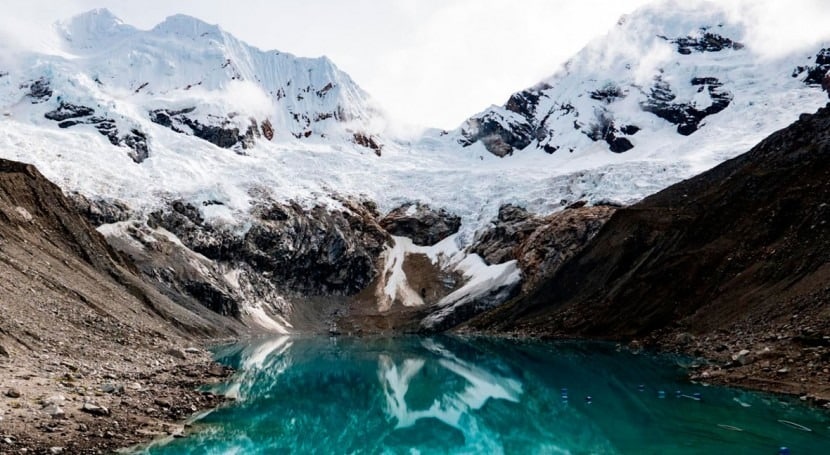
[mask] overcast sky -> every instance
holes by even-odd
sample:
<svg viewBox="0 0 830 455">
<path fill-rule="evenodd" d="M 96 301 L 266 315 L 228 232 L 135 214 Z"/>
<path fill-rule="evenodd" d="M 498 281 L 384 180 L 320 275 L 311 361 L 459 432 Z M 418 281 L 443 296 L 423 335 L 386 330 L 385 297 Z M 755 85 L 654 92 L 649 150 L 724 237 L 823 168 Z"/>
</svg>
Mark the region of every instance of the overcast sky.
<svg viewBox="0 0 830 455">
<path fill-rule="evenodd" d="M 235 0 L 152 0 L 130 1 L 102 0 L 3 0 L 5 13 L 0 20 L 0 30 L 29 39 L 40 30 L 46 30 L 53 22 L 96 7 L 106 7 L 126 22 L 139 28 L 150 28 L 171 14 L 184 13 L 216 24 L 247 42 L 263 49 L 274 49 L 310 57 L 327 55 L 370 93 L 394 119 L 420 125 L 454 128 L 466 118 L 491 104 L 502 104 L 511 93 L 531 85 L 554 72 L 559 65 L 594 38 L 607 32 L 621 15 L 632 11 L 649 0 Z M 755 7 L 755 13 L 765 21 L 793 29 L 788 33 L 815 34 L 817 27 L 830 28 L 830 0 L 764 0 L 765 7 Z M 781 38 L 770 35 L 771 45 L 781 45 Z M 748 0 L 723 0 L 756 5 Z"/>
</svg>

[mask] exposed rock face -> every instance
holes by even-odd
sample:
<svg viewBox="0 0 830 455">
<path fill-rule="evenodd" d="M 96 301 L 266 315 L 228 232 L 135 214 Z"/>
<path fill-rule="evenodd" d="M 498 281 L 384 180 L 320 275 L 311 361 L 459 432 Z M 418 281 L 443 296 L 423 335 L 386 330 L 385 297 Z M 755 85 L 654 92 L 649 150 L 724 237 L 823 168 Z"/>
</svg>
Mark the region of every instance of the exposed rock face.
<svg viewBox="0 0 830 455">
<path fill-rule="evenodd" d="M 284 315 L 289 309 L 277 291 L 274 284 L 255 271 L 243 265 L 233 270 L 192 251 L 173 238 L 171 234 L 161 229 L 154 229 L 139 221 L 130 221 L 102 227 L 110 244 L 118 251 L 128 256 L 145 276 L 149 277 L 163 293 L 180 304 L 190 307 L 204 306 L 220 315 L 241 318 L 243 306 L 265 309 L 269 315 Z"/>
<path fill-rule="evenodd" d="M 270 141 L 273 137 L 273 128 L 267 119 L 262 122 L 262 133 L 256 120 L 252 119 L 247 129 L 243 132 L 228 118 L 221 118 L 214 116 L 209 116 L 209 122 L 201 121 L 188 114 L 193 114 L 196 110 L 196 106 L 179 110 L 157 109 L 149 112 L 150 121 L 171 129 L 178 133 L 192 135 L 223 148 L 232 148 L 237 146 L 243 149 L 250 149 L 255 143 L 255 138 L 259 138 L 264 134 Z"/>
<path fill-rule="evenodd" d="M 467 120 L 462 128 L 463 141 L 462 145 L 468 146 L 478 141 L 482 143 L 489 152 L 497 156 L 502 157 L 512 154 L 514 150 L 521 150 L 528 146 L 534 138 L 534 127 L 522 116 L 513 112 L 488 111 L 484 115 Z"/>
<path fill-rule="evenodd" d="M 369 149 L 373 150 L 377 156 L 381 156 L 383 146 L 376 137 L 363 133 L 358 132 L 353 134 L 353 140 L 356 144 Z"/>
<path fill-rule="evenodd" d="M 664 37 L 660 37 L 678 46 L 677 47 L 678 54 L 688 55 L 694 52 L 719 52 L 728 49 L 740 50 L 744 48 L 743 44 L 734 41 L 728 38 L 715 33 L 709 32 L 707 28 L 701 28 L 699 36 L 689 36 L 671 39 Z"/>
<path fill-rule="evenodd" d="M 92 125 L 115 146 L 127 146 L 130 150 L 129 155 L 136 163 L 140 163 L 149 157 L 149 151 L 146 134 L 136 128 L 131 128 L 127 134 L 121 135 L 119 131 L 115 120 L 92 115 L 96 112 L 93 108 L 61 101 L 57 109 L 44 114 L 45 118 L 58 122 L 59 128 L 69 128 L 81 124 L 87 124 Z"/>
<path fill-rule="evenodd" d="M 198 208 L 191 204 L 178 201 L 171 204 L 170 209 L 151 214 L 149 221 L 151 227 L 162 227 L 176 235 L 187 247 L 213 260 L 224 262 L 243 263 L 268 276 L 281 290 L 309 295 L 346 295 L 355 293 L 365 288 L 377 274 L 376 261 L 390 237 L 374 220 L 376 215 L 363 205 L 345 201 L 343 210 L 332 210 L 319 206 L 308 209 L 293 203 L 262 202 L 254 211 L 255 219 L 252 226 L 243 236 L 205 222 Z"/>
<path fill-rule="evenodd" d="M 464 323 L 474 317 L 493 309 L 518 296 L 522 288 L 520 280 L 504 285 L 494 287 L 479 295 L 463 298 L 428 315 L 421 323 L 420 330 L 426 333 L 434 333 L 447 331 Z"/>
<path fill-rule="evenodd" d="M 807 66 L 799 66 L 793 71 L 792 75 L 794 78 L 799 76 L 806 72 L 803 82 L 808 85 L 821 85 L 830 97 L 830 49 L 824 47 L 815 55 L 815 64 Z"/>
<path fill-rule="evenodd" d="M 31 100 L 32 104 L 38 104 L 49 100 L 53 94 L 53 90 L 51 88 L 49 80 L 44 77 L 42 77 L 30 83 L 29 88 L 28 96 Z"/>
<path fill-rule="evenodd" d="M 696 131 L 707 116 L 720 112 L 729 106 L 733 98 L 732 94 L 724 89 L 718 78 L 708 77 L 695 77 L 691 79 L 690 84 L 698 87 L 698 92 L 707 91 L 712 101 L 710 105 L 702 110 L 689 103 L 674 103 L 676 96 L 672 91 L 670 86 L 658 76 L 646 101 L 640 105 L 644 111 L 652 113 L 676 125 L 678 133 L 687 136 Z"/>
<path fill-rule="evenodd" d="M 791 333 L 794 324 L 803 325 L 799 315 L 810 316 L 805 326 L 817 333 L 830 334 L 830 311 L 827 284 L 830 280 L 830 215 L 830 107 L 826 107 L 767 138 L 749 152 L 700 175 L 673 186 L 630 207 L 618 210 L 587 248 L 561 267 L 559 271 L 533 292 L 475 321 L 474 326 L 571 336 L 580 335 L 621 338 L 645 336 L 657 332 L 688 332 L 695 335 L 742 328 L 742 339 L 768 339 L 768 333 Z"/>
<path fill-rule="evenodd" d="M 380 225 L 393 236 L 401 236 L 410 238 L 417 246 L 430 246 L 457 232 L 461 225 L 461 218 L 442 209 L 435 210 L 425 204 L 419 203 L 407 203 L 393 210 L 380 221 Z"/>
<path fill-rule="evenodd" d="M 616 127 L 614 120 L 606 110 L 598 108 L 595 112 L 595 122 L 591 124 L 588 129 L 583 132 L 594 141 L 604 141 L 609 145 L 609 149 L 615 153 L 623 153 L 635 147 L 628 138 L 621 136 L 635 134 L 639 131 L 639 127 L 632 125 L 625 125 L 620 128 Z"/>
<path fill-rule="evenodd" d="M 126 221 L 132 218 L 133 214 L 130 208 L 123 202 L 116 200 L 107 201 L 99 199 L 91 200 L 77 192 L 66 195 L 81 215 L 83 215 L 93 226 L 97 227 L 102 225 Z"/>
<path fill-rule="evenodd" d="M 513 94 L 502 109 L 494 110 L 488 110 L 466 121 L 461 130 L 462 138 L 461 144 L 465 146 L 481 141 L 488 151 L 499 157 L 510 155 L 516 150 L 525 149 L 538 135 L 547 133 L 537 131 L 532 125 L 540 99 L 544 96 L 543 90 L 551 87 L 544 85 L 536 87 Z"/>
<path fill-rule="evenodd" d="M 60 122 L 70 119 L 89 116 L 94 114 L 94 109 L 84 106 L 76 105 L 62 101 L 57 109 L 48 112 L 44 115 L 47 119 Z"/>
<path fill-rule="evenodd" d="M 523 273 L 523 289 L 528 290 L 533 289 L 540 280 L 555 273 L 561 265 L 574 256 L 587 245 L 616 209 L 610 206 L 581 206 L 570 208 L 544 217 L 532 214 L 520 207 L 508 204 L 501 207 L 497 218 L 490 227 L 478 233 L 469 251 L 479 255 L 489 264 L 498 264 L 513 260 L 517 260 Z"/>
</svg>

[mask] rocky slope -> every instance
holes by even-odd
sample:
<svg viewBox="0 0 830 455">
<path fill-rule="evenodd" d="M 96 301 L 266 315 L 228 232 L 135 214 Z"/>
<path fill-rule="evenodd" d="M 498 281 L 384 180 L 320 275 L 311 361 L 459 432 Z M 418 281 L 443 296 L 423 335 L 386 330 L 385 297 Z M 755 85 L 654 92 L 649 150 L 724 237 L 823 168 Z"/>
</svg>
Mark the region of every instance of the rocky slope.
<svg viewBox="0 0 830 455">
<path fill-rule="evenodd" d="M 122 447 L 173 428 L 172 423 L 197 409 L 217 402 L 198 395 L 190 387 L 200 379 L 208 380 L 209 356 L 198 348 L 185 355 L 182 350 L 209 338 L 222 338 L 245 330 L 241 324 L 211 312 L 203 306 L 173 303 L 140 277 L 132 265 L 113 250 L 76 210 L 59 188 L 44 178 L 33 166 L 0 159 L 0 327 L 0 452 L 15 452 L 25 448 L 45 453 L 53 446 L 62 447 L 65 453 L 90 453 Z M 163 409 L 153 404 L 155 400 L 171 402 Z"/>
<path fill-rule="evenodd" d="M 797 122 L 767 138 L 749 152 L 696 177 L 670 187 L 632 206 L 618 210 L 588 246 L 533 292 L 472 322 L 471 328 L 534 334 L 632 339 L 654 339 L 721 360 L 702 376 L 756 381 L 754 385 L 799 392 L 811 384 L 813 392 L 830 399 L 830 296 L 827 285 L 830 281 L 830 224 L 827 200 L 830 195 L 830 105 L 812 115 L 804 114 Z"/>
</svg>

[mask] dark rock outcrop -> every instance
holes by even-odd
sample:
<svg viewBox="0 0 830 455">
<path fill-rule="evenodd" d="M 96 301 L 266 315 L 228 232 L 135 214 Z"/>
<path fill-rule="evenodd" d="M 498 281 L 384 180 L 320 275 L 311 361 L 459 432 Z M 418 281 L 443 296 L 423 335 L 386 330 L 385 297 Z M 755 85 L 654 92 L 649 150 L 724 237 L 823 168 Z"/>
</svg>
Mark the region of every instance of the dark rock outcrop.
<svg viewBox="0 0 830 455">
<path fill-rule="evenodd" d="M 500 157 L 511 155 L 513 151 L 523 149 L 531 143 L 534 137 L 534 128 L 526 119 L 514 113 L 503 113 L 496 111 L 488 111 L 482 116 L 467 120 L 462 128 L 462 136 L 461 145 L 468 146 L 480 141 L 490 153 Z"/>
<path fill-rule="evenodd" d="M 97 227 L 103 225 L 130 220 L 133 216 L 132 211 L 128 205 L 121 201 L 117 200 L 105 200 L 101 199 L 91 200 L 82 194 L 75 192 L 67 195 L 68 199 L 72 202 L 78 212 L 82 214 L 93 226 Z"/>
<path fill-rule="evenodd" d="M 588 129 L 584 131 L 586 135 L 594 141 L 604 141 L 609 145 L 609 149 L 615 153 L 623 153 L 635 147 L 628 138 L 621 136 L 628 133 L 635 134 L 639 129 L 639 127 L 627 125 L 621 128 L 617 128 L 613 119 L 607 111 L 603 109 L 597 109 L 595 112 L 595 121 L 589 125 Z"/>
<path fill-rule="evenodd" d="M 47 118 L 47 119 L 60 122 L 70 119 L 89 116 L 94 114 L 94 109 L 86 106 L 72 104 L 61 101 L 58 108 L 43 115 Z"/>
<path fill-rule="evenodd" d="M 250 124 L 243 132 L 228 118 L 209 116 L 210 122 L 205 123 L 188 115 L 196 111 L 196 106 L 178 110 L 160 109 L 149 111 L 149 117 L 152 122 L 166 127 L 178 133 L 192 135 L 222 148 L 233 148 L 237 146 L 244 150 L 253 147 L 256 138 L 261 137 L 260 126 L 256 119 L 252 119 Z M 262 124 L 263 131 L 267 131 L 264 135 L 273 137 L 273 128 L 267 118 Z"/>
<path fill-rule="evenodd" d="M 793 324 L 802 324 L 800 315 L 809 316 L 809 330 L 830 335 L 830 296 L 827 286 L 830 279 L 830 204 L 830 105 L 767 138 L 749 152 L 700 175 L 677 184 L 613 215 L 589 246 L 534 291 L 472 322 L 473 327 L 570 336 L 578 335 L 619 338 L 640 337 L 658 332 L 723 333 L 742 326 L 742 339 L 767 337 L 766 333 L 790 332 Z"/>
<path fill-rule="evenodd" d="M 31 82 L 29 86 L 29 91 L 27 95 L 31 100 L 32 104 L 38 104 L 47 101 L 52 97 L 53 93 L 49 80 L 44 77 L 43 77 Z"/>
<path fill-rule="evenodd" d="M 674 44 L 677 46 L 677 52 L 684 55 L 688 55 L 694 52 L 719 52 L 728 49 L 739 50 L 744 48 L 744 45 L 740 43 L 715 33 L 709 32 L 707 28 L 701 28 L 701 34 L 698 36 L 689 36 L 671 39 L 661 35 L 661 38 Z"/>
<path fill-rule="evenodd" d="M 383 146 L 380 142 L 378 138 L 368 134 L 358 132 L 353 134 L 353 139 L 354 143 L 363 147 L 368 148 L 374 151 L 377 156 L 381 156 Z"/>
<path fill-rule="evenodd" d="M 798 77 L 806 72 L 803 82 L 808 85 L 821 86 L 830 96 L 830 48 L 823 48 L 816 54 L 815 58 L 814 65 L 800 66 L 795 69 L 792 74 L 793 77 Z"/>
<path fill-rule="evenodd" d="M 545 136 L 545 132 L 538 132 L 533 126 L 537 106 L 540 100 L 544 96 L 543 91 L 549 88 L 546 84 L 511 95 L 503 109 L 487 111 L 466 121 L 461 130 L 462 138 L 459 143 L 464 146 L 469 146 L 480 140 L 490 153 L 500 157 L 511 155 L 514 150 L 520 150 L 526 147 L 540 134 Z"/>
<path fill-rule="evenodd" d="M 616 209 L 610 206 L 588 206 L 576 204 L 556 213 L 544 217 L 529 213 L 523 208 L 508 204 L 500 208 L 498 216 L 489 227 L 477 233 L 475 240 L 469 251 L 479 255 L 489 264 L 498 264 L 516 259 L 523 273 L 524 289 L 532 289 L 542 279 L 556 272 L 562 264 L 584 248 L 609 218 Z"/>
<path fill-rule="evenodd" d="M 646 111 L 677 125 L 677 133 L 687 136 L 698 130 L 706 117 L 720 112 L 727 108 L 733 99 L 733 95 L 722 87 L 722 83 L 717 78 L 711 77 L 695 77 L 691 79 L 690 84 L 698 87 L 699 92 L 706 90 L 712 101 L 711 105 L 703 109 L 699 109 L 691 103 L 678 103 L 674 101 L 676 97 L 668 83 L 658 76 L 645 102 L 641 103 L 641 108 Z"/>
<path fill-rule="evenodd" d="M 162 227 L 176 235 L 187 247 L 215 261 L 237 264 L 245 264 L 253 270 L 266 276 L 282 291 L 301 293 L 307 295 L 348 295 L 358 292 L 367 286 L 378 273 L 376 263 L 390 237 L 375 221 L 375 215 L 365 205 L 344 201 L 344 210 L 334 210 L 321 206 L 306 208 L 294 203 L 261 202 L 254 210 L 255 219 L 246 233 L 241 235 L 205 222 L 198 208 L 190 203 L 175 201 L 167 209 L 151 214 L 148 223 L 151 227 Z"/>
<path fill-rule="evenodd" d="M 118 125 L 114 119 L 96 116 L 93 108 L 61 101 L 57 108 L 44 114 L 45 118 L 58 122 L 58 128 L 67 128 L 84 124 L 93 125 L 100 134 L 106 137 L 113 146 L 124 146 L 130 149 L 128 155 L 138 165 L 149 157 L 149 149 L 146 134 L 136 128 L 131 128 L 127 134 L 121 135 L 118 129 Z"/>
<path fill-rule="evenodd" d="M 416 245 L 425 246 L 433 245 L 458 231 L 461 225 L 461 218 L 442 209 L 435 210 L 425 204 L 419 203 L 407 203 L 389 212 L 380 222 L 380 226 L 393 235 L 411 238 Z"/>
</svg>

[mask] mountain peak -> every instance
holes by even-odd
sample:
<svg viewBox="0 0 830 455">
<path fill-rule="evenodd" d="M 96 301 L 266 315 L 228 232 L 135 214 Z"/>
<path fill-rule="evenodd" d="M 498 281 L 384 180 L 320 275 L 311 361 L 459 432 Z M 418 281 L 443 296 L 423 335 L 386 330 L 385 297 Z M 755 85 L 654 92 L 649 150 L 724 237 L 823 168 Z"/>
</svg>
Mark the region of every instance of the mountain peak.
<svg viewBox="0 0 830 455">
<path fill-rule="evenodd" d="M 207 34 L 220 34 L 221 30 L 219 26 L 214 24 L 210 24 L 195 17 L 183 14 L 176 14 L 166 18 L 165 20 L 154 27 L 152 31 L 170 34 L 177 34 L 187 36 L 201 36 Z"/>
<path fill-rule="evenodd" d="M 86 48 L 103 39 L 109 39 L 116 36 L 130 33 L 136 30 L 134 27 L 126 24 L 119 18 L 106 8 L 97 8 L 77 15 L 66 21 L 58 22 L 56 25 L 61 36 L 74 47 L 79 48 Z"/>
</svg>

